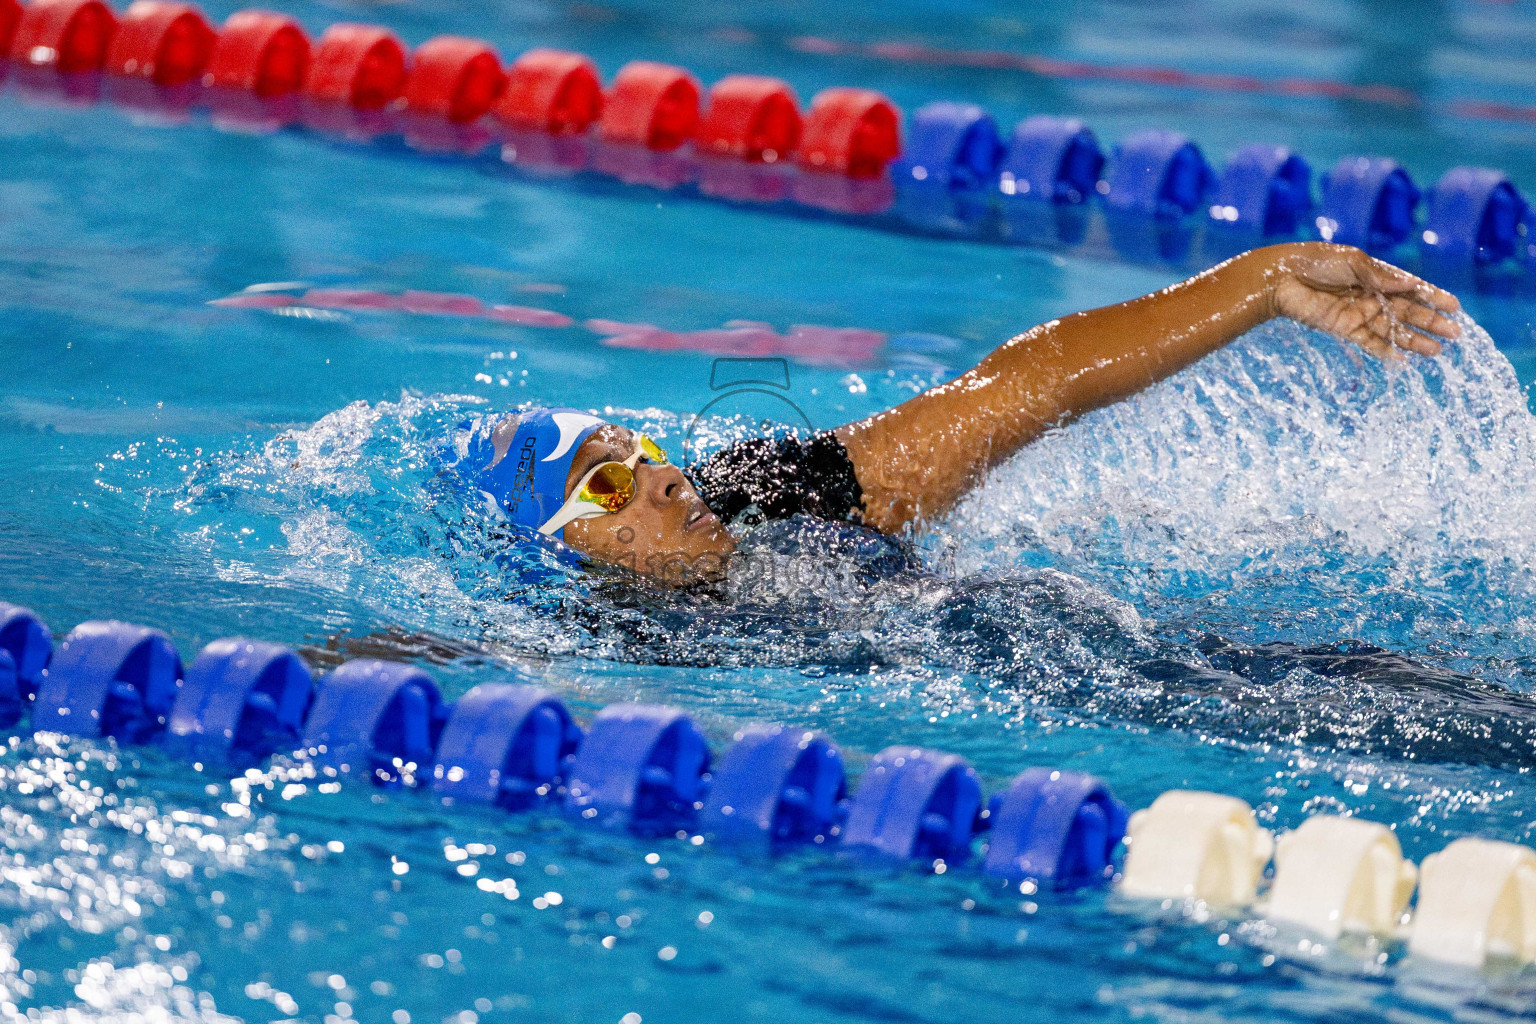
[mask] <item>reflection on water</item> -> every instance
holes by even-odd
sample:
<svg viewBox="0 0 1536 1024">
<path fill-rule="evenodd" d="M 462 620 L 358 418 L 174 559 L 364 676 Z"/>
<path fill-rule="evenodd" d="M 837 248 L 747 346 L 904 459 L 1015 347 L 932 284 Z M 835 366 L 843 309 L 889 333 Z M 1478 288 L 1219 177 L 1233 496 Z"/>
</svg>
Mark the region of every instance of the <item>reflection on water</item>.
<svg viewBox="0 0 1536 1024">
<path fill-rule="evenodd" d="M 1503 770 L 1535 761 L 1529 701 L 1528 467 L 1536 436 L 1509 366 L 1476 329 L 1443 360 L 1385 369 L 1282 323 L 1133 400 L 1056 432 L 1002 468 L 945 521 L 911 543 L 801 520 L 748 527 L 738 570 L 722 593 L 665 592 L 610 572 L 582 573 L 542 551 L 511 547 L 442 472 L 441 441 L 477 401 L 452 394 L 346 406 L 314 423 L 204 454 L 165 439 L 104 463 L 103 485 L 122 488 L 142 518 L 234 585 L 360 601 L 398 629 L 369 637 L 286 637 L 324 665 L 344 654 L 403 656 L 437 664 L 450 693 L 510 662 L 542 674 L 582 708 L 633 695 L 684 703 L 717 735 L 748 719 L 778 718 L 823 727 L 861 755 L 905 737 L 967 753 L 994 782 L 1029 762 L 1080 765 L 1109 774 L 1132 804 L 1184 783 L 1251 793 L 1265 825 L 1284 828 L 1317 811 L 1355 811 L 1392 823 L 1415 858 L 1471 830 L 1519 840 L 1536 812 L 1529 789 Z M 686 842 L 645 843 L 583 831 L 546 814 L 514 818 L 438 808 L 420 794 L 375 795 L 284 763 L 230 782 L 181 770 L 153 753 L 42 739 L 13 741 L 0 758 L 5 930 L 0 1013 L 65 1021 L 71 1005 L 102 1019 L 499 1019 L 713 1019 L 722 999 L 761 1019 L 950 1019 L 957 999 L 975 1020 L 1055 1019 L 1063 1014 L 1228 1019 L 1239 1005 L 1267 1019 L 1328 1020 L 1340 1011 L 1398 1020 L 1529 1013 L 1534 998 L 1527 975 L 1425 978 L 1396 945 L 1307 944 L 1264 923 L 1120 905 L 1112 895 L 1020 896 L 960 870 L 942 876 L 873 871 L 817 855 L 763 864 Z M 686 413 L 650 409 L 615 415 L 664 439 L 685 430 Z M 1020 1010 L 1017 977 L 1058 973 L 1063 960 L 1086 965 Z M 719 446 L 752 426 L 722 419 L 700 426 L 702 445 Z M 571 964 L 591 961 L 594 983 L 571 990 Z M 921 996 L 903 983 L 922 964 Z"/>
</svg>

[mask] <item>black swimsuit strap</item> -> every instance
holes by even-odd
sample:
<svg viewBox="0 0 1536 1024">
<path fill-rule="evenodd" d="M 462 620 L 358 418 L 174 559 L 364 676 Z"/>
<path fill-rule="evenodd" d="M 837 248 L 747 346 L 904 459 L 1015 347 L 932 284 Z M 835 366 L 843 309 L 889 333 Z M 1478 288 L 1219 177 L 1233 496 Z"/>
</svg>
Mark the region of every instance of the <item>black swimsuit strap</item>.
<svg viewBox="0 0 1536 1024">
<path fill-rule="evenodd" d="M 828 430 L 803 441 L 796 436 L 742 440 L 712 455 L 693 468 L 690 475 L 709 508 L 727 522 L 753 505 L 771 520 L 803 514 L 831 520 L 859 520 L 863 502 L 862 491 L 845 446 Z"/>
</svg>

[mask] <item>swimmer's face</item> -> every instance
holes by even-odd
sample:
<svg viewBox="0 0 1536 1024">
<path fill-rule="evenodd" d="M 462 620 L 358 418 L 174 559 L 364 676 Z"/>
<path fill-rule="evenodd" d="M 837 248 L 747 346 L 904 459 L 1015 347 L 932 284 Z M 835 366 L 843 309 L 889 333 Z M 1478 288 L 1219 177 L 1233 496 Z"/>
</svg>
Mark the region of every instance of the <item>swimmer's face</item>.
<svg viewBox="0 0 1536 1024">
<path fill-rule="evenodd" d="M 724 574 L 727 558 L 735 549 L 735 541 L 676 466 L 641 462 L 635 466 L 636 489 L 633 499 L 617 513 L 573 521 L 564 527 L 564 542 L 588 556 L 672 583 L 686 583 L 701 579 L 716 579 Z M 633 430 L 606 424 L 586 439 L 578 449 L 565 482 L 567 499 L 588 471 L 605 462 L 625 462 L 634 452 L 637 438 Z"/>
</svg>

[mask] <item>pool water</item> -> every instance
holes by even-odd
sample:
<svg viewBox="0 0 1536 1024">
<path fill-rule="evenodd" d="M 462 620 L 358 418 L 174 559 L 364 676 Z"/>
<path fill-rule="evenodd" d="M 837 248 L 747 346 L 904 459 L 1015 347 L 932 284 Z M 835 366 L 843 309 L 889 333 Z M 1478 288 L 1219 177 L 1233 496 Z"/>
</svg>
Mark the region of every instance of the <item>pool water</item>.
<svg viewBox="0 0 1536 1024">
<path fill-rule="evenodd" d="M 536 677 L 582 714 L 634 698 L 683 706 L 721 747 L 743 724 L 772 721 L 826 730 L 857 768 L 889 743 L 919 743 L 966 755 L 993 790 L 1026 765 L 1097 772 L 1133 807 L 1177 786 L 1240 795 L 1276 830 L 1325 811 L 1389 822 L 1415 861 L 1463 834 L 1532 841 L 1536 619 L 1532 300 L 1525 278 L 1506 270 L 1460 285 L 1469 331 L 1442 359 L 1389 370 L 1289 324 L 1272 325 L 1134 400 L 1055 432 L 1013 460 L 917 543 L 923 571 L 875 573 L 854 554 L 795 560 L 738 582 L 724 602 L 584 577 L 507 550 L 437 477 L 441 439 L 464 416 L 537 401 L 599 409 L 679 449 L 697 413 L 723 394 L 718 355 L 783 356 L 786 405 L 732 398 L 695 426 L 705 449 L 771 421 L 825 428 L 883 409 L 966 368 L 1007 337 L 1047 318 L 1162 288 L 1187 268 L 934 237 L 615 185 L 552 181 L 376 146 L 133 121 L 120 108 L 46 105 L 6 90 L 0 108 L 0 599 L 32 607 L 61 634 L 79 620 L 116 616 L 166 629 L 186 658 L 216 637 L 243 634 L 300 647 L 318 664 L 377 651 L 422 659 L 452 697 L 483 681 Z M 969 872 L 872 867 L 812 853 L 767 861 L 685 840 L 597 834 L 558 819 L 441 808 L 420 794 L 321 789 L 290 764 L 234 781 L 136 749 L 15 737 L 0 758 L 0 1015 L 40 1020 L 772 1021 L 1516 1019 L 1536 1010 L 1531 973 L 1434 974 L 1391 943 L 1315 943 L 1243 915 L 1227 919 L 1128 904 L 1105 892 L 1020 894 Z M 852 12 L 808 4 L 601 4 L 285 5 L 314 30 L 341 19 L 385 21 L 413 43 L 442 31 L 483 35 L 508 55 L 541 43 L 587 50 L 609 74 L 632 56 L 678 61 L 709 81 L 731 70 L 780 74 L 804 97 L 831 83 L 876 86 L 909 109 L 936 97 L 982 101 L 1005 123 L 1035 111 L 1082 115 L 1109 141 L 1145 125 L 1186 129 L 1216 155 L 1255 139 L 1293 144 L 1321 167 L 1352 151 L 1396 154 L 1425 183 L 1456 163 L 1487 163 L 1536 188 L 1536 164 L 1519 111 L 1536 102 L 1535 19 L 1524 5 L 1472 2 L 1269 6 L 1235 1 L 1156 8 L 1100 2 L 1024 18 L 1005 5 L 888 4 Z M 1160 84 L 1113 73 L 1143 67 L 1389 88 L 1393 101 Z M 1074 76 L 974 66 L 980 49 L 1076 62 Z M 410 292 L 470 296 L 518 324 Z M 892 60 L 888 43 L 923 43 L 924 60 Z"/>
</svg>

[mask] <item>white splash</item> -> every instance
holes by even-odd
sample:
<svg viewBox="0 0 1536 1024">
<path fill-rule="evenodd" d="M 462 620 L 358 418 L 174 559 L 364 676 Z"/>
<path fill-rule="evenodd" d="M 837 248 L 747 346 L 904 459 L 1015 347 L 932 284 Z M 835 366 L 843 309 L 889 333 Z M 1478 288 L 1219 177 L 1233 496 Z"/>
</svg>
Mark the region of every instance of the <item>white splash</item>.
<svg viewBox="0 0 1536 1024">
<path fill-rule="evenodd" d="M 1274 323 L 1154 388 L 1048 435 L 1009 462 L 957 508 L 937 534 L 962 575 L 1010 564 L 1053 563 L 1152 607 L 1197 601 L 1207 615 L 1218 606 L 1241 605 L 1262 615 L 1285 612 L 1322 640 L 1369 631 L 1375 616 L 1410 614 L 1430 600 L 1446 599 L 1453 621 L 1404 622 L 1407 629 L 1474 632 L 1488 622 L 1530 637 L 1536 590 L 1530 568 L 1536 555 L 1536 423 L 1512 368 L 1481 327 L 1463 318 L 1464 336 L 1440 357 L 1387 366 L 1289 322 Z M 1279 589 L 1311 600 L 1266 604 L 1265 594 Z M 1472 605 L 1480 610 L 1464 622 L 1456 609 Z M 1386 595 L 1411 609 L 1382 606 Z"/>
</svg>

